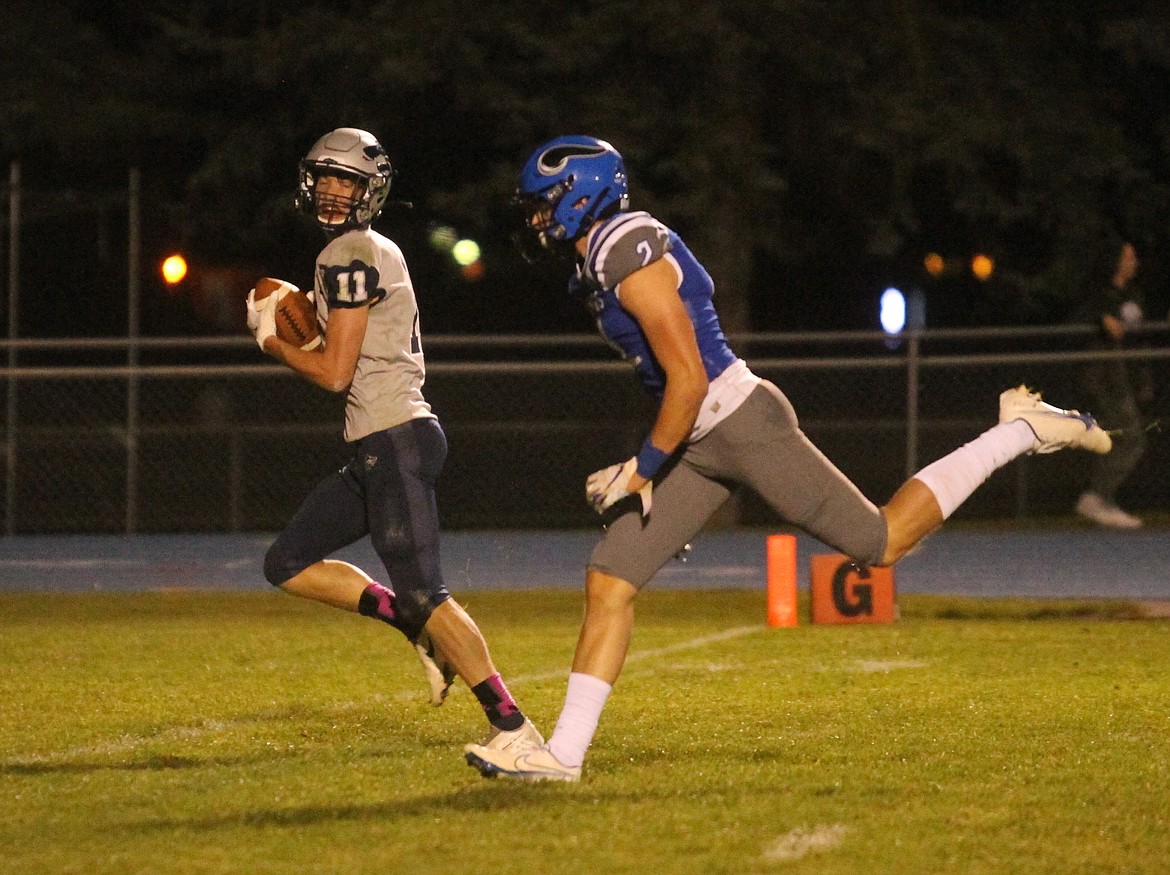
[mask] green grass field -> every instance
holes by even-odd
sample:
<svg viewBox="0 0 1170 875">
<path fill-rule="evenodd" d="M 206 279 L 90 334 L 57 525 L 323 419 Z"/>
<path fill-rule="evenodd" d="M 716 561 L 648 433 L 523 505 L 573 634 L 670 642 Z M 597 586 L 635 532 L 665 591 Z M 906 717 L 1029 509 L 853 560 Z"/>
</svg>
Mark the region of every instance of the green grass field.
<svg viewBox="0 0 1170 875">
<path fill-rule="evenodd" d="M 388 626 L 274 593 L 0 596 L 0 871 L 7 873 L 814 873 L 1162 873 L 1170 869 L 1170 623 L 1132 618 L 1133 607 L 1122 603 L 975 601 L 904 595 L 901 620 L 891 626 L 765 628 L 762 592 L 648 592 L 642 595 L 631 659 L 610 700 L 580 785 L 528 785 L 484 780 L 462 761 L 461 746 L 484 732 L 482 713 L 462 684 L 440 710 L 429 706 L 414 653 Z M 465 595 L 521 705 L 547 733 L 559 710 L 581 610 L 579 592 L 553 591 Z"/>
</svg>

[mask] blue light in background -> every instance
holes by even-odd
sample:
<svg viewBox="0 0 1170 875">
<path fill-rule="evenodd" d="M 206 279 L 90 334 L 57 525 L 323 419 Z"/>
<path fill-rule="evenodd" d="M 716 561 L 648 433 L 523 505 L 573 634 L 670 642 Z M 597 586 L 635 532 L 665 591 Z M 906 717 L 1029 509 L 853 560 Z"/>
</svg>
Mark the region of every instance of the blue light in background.
<svg viewBox="0 0 1170 875">
<path fill-rule="evenodd" d="M 883 330 L 890 334 L 899 334 L 906 326 L 906 300 L 904 295 L 899 289 L 891 287 L 887 289 L 881 294 L 879 316 Z"/>
</svg>

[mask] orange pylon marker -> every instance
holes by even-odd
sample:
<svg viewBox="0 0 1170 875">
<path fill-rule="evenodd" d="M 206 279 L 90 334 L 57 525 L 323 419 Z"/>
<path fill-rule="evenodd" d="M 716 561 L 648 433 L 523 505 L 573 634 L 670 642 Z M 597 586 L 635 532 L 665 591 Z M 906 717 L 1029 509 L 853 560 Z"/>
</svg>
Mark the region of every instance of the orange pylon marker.
<svg viewBox="0 0 1170 875">
<path fill-rule="evenodd" d="M 766 544 L 767 582 L 767 626 L 772 627 L 791 627 L 798 625 L 797 604 L 797 561 L 796 538 L 791 535 L 769 535 Z"/>
<path fill-rule="evenodd" d="M 823 554 L 810 557 L 810 621 L 815 624 L 891 623 L 895 621 L 898 613 L 896 601 L 894 571 L 892 567 L 863 567 L 844 554 Z"/>
</svg>

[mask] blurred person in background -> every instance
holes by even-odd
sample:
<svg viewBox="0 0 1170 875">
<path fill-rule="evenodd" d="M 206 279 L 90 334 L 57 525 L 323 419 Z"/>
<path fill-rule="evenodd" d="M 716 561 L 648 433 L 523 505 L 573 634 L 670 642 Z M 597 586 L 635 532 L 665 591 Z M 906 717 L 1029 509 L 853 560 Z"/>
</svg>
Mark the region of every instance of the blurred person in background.
<svg viewBox="0 0 1170 875">
<path fill-rule="evenodd" d="M 863 565 L 890 566 L 943 523 L 993 472 L 1022 454 L 1074 447 L 1108 453 L 1111 441 L 1090 416 L 1053 407 L 1022 387 L 1005 391 L 999 398 L 999 424 L 914 475 L 881 509 L 870 501 L 803 435 L 791 403 L 776 385 L 755 375 L 728 345 L 714 307 L 712 279 L 676 233 L 644 211 L 630 211 L 624 159 L 608 142 L 584 135 L 551 140 L 532 153 L 521 173 L 517 194 L 519 242 L 526 255 L 559 257 L 570 276 L 569 291 L 581 297 L 603 337 L 631 364 L 644 388 L 658 403 L 656 420 L 635 456 L 589 475 L 585 496 L 606 524 L 605 534 L 593 551 L 586 568 L 585 611 L 562 710 L 548 744 L 529 751 L 500 750 L 467 745 L 466 760 L 486 777 L 504 776 L 522 780 L 577 781 L 603 709 L 624 664 L 633 627 L 635 599 L 640 589 L 693 538 L 739 485 L 754 489 L 780 516 Z"/>
<path fill-rule="evenodd" d="M 446 436 L 422 392 L 425 370 L 415 293 L 400 247 L 370 226 L 385 205 L 394 171 L 383 147 L 368 131 L 342 127 L 320 138 L 301 162 L 298 206 L 316 222 L 329 242 L 316 258 L 313 295 L 319 324 L 324 325 L 324 343 L 312 349 L 299 348 L 275 335 L 275 308 L 281 294 L 274 292 L 257 303 L 254 288 L 247 300 L 248 324 L 261 349 L 316 385 L 346 395 L 344 434 L 351 460 L 315 486 L 265 555 L 264 574 L 270 583 L 288 593 L 377 619 L 397 629 L 414 645 L 430 682 L 432 703 L 441 706 L 457 673 L 469 685 L 491 725 L 483 744 L 492 749 L 524 749 L 541 745 L 544 739 L 519 708 L 493 664 L 485 640 L 473 619 L 449 594 L 440 569 L 440 536 L 435 484 L 447 456 Z M 388 582 L 380 583 L 352 564 L 327 557 L 367 535 L 384 565 Z"/>
<path fill-rule="evenodd" d="M 1078 515 L 1100 526 L 1117 529 L 1136 529 L 1143 525 L 1143 520 L 1117 506 L 1117 493 L 1141 459 L 1147 444 L 1141 413 L 1141 397 L 1152 390 L 1148 370 L 1137 363 L 1119 357 L 1087 363 L 1081 373 L 1081 385 L 1087 402 L 1104 428 L 1108 429 L 1113 441 L 1113 451 L 1093 460 L 1088 484 L 1074 507 Z M 1119 351 L 1125 348 L 1129 332 L 1142 322 L 1143 315 L 1141 297 L 1135 281 L 1140 264 L 1137 251 L 1130 242 L 1114 237 L 1102 247 L 1102 255 L 1089 271 L 1086 291 L 1074 312 L 1074 321 L 1092 324 L 1095 330 L 1088 347 L 1093 350 Z"/>
</svg>

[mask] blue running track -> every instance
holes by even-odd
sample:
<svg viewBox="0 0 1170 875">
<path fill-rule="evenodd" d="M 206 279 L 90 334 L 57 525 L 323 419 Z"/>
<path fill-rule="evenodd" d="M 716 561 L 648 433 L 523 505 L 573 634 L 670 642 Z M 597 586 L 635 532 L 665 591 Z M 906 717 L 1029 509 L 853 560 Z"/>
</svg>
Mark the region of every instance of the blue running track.
<svg viewBox="0 0 1170 875">
<path fill-rule="evenodd" d="M 997 597 L 1119 598 L 1170 601 L 1170 530 L 1160 527 L 1131 532 L 1115 532 L 1079 526 L 993 530 L 958 525 L 935 534 L 895 568 L 898 592 Z M 261 573 L 262 558 L 272 535 L 189 535 L 83 536 L 0 536 L 0 592 L 39 591 L 94 591 L 127 592 L 170 588 L 270 590 Z M 445 576 L 453 594 L 492 589 L 580 588 L 586 559 L 598 533 L 589 531 L 445 532 L 442 550 Z M 766 580 L 764 558 L 766 530 L 718 530 L 699 535 L 687 560 L 671 562 L 648 586 L 655 588 L 764 588 Z M 828 551 L 819 541 L 801 534 L 798 538 L 798 587 L 808 589 L 808 556 Z M 377 579 L 386 577 L 368 544 L 360 544 L 337 555 L 363 567 Z"/>
</svg>

